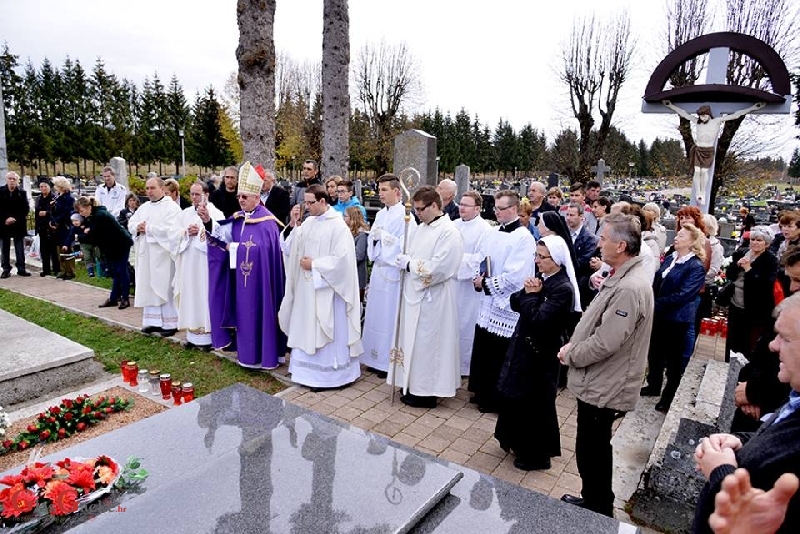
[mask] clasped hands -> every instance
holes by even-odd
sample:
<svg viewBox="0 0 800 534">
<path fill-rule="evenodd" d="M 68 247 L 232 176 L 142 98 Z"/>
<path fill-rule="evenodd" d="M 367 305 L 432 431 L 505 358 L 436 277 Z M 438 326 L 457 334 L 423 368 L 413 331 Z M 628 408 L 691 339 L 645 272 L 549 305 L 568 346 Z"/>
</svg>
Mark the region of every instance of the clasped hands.
<svg viewBox="0 0 800 534">
<path fill-rule="evenodd" d="M 696 469 L 702 472 L 706 480 L 710 479 L 710 474 L 718 467 L 726 464 L 738 467 L 735 452 L 741 448 L 742 444 L 739 438 L 730 434 L 713 434 L 706 438 L 702 438 L 695 451 L 695 455 Z"/>
<path fill-rule="evenodd" d="M 527 277 L 524 282 L 524 289 L 526 294 L 531 293 L 539 293 L 542 289 L 542 282 L 539 278 L 533 277 Z"/>
<path fill-rule="evenodd" d="M 411 259 L 410 255 L 404 254 L 398 254 L 395 259 L 395 264 L 398 268 L 402 270 L 406 270 Z"/>
<path fill-rule="evenodd" d="M 747 397 L 746 392 L 747 382 L 739 382 L 735 389 L 735 405 L 745 414 L 755 419 L 759 419 L 761 415 L 761 410 L 759 406 L 750 403 L 749 399 Z"/>
</svg>

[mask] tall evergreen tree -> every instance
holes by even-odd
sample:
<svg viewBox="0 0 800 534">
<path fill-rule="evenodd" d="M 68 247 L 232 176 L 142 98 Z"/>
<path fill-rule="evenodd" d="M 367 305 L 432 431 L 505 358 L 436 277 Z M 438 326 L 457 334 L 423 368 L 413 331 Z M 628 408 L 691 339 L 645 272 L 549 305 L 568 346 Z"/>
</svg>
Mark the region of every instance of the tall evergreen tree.
<svg viewBox="0 0 800 534">
<path fill-rule="evenodd" d="M 176 174 L 180 173 L 179 169 L 181 162 L 180 131 L 186 132 L 190 119 L 190 110 L 181 85 L 176 75 L 173 75 L 170 81 L 170 85 L 166 97 L 166 103 L 167 133 L 165 137 L 165 152 L 172 157 L 175 164 Z"/>
<path fill-rule="evenodd" d="M 792 154 L 787 172 L 790 177 L 796 178 L 800 178 L 800 148 L 795 148 Z"/>
<path fill-rule="evenodd" d="M 215 168 L 235 163 L 235 161 L 228 142 L 222 133 L 222 128 L 220 118 L 221 106 L 216 97 L 213 87 L 208 87 L 202 97 L 197 96 L 194 107 L 194 118 L 190 130 L 190 135 L 188 139 L 189 151 L 192 161 L 204 168 Z"/>
</svg>

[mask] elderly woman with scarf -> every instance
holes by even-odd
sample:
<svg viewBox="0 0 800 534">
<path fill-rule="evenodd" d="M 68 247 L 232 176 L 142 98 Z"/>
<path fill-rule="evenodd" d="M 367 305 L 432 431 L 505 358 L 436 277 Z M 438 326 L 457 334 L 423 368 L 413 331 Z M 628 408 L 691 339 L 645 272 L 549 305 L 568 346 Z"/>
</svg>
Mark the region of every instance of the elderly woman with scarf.
<svg viewBox="0 0 800 534">
<path fill-rule="evenodd" d="M 535 261 L 540 277 L 532 277 L 525 280 L 523 289 L 512 295 L 510 300 L 511 310 L 521 313 L 502 367 L 498 384 L 501 400 L 495 436 L 504 450 L 513 451 L 516 456 L 514 466 L 525 471 L 551 468 L 551 457 L 560 456 L 560 436 L 555 404 L 559 370 L 558 352 L 567 340 L 567 323 L 572 313 L 581 311 L 579 290 L 574 269 L 566 242 L 559 236 L 549 235 L 541 238 L 537 246 Z"/>
<path fill-rule="evenodd" d="M 683 357 L 683 345 L 689 326 L 693 324 L 697 308 L 695 300 L 699 290 L 704 284 L 706 269 L 703 263 L 705 259 L 705 237 L 702 231 L 690 223 L 684 223 L 674 238 L 674 252 L 666 257 L 657 273 L 653 284 L 654 294 L 654 317 L 648 356 L 647 386 L 641 389 L 641 396 L 662 396 L 654 409 L 665 413 L 668 411 L 677 389 L 687 362 Z M 663 373 L 666 366 L 667 382 L 662 394 Z"/>
</svg>

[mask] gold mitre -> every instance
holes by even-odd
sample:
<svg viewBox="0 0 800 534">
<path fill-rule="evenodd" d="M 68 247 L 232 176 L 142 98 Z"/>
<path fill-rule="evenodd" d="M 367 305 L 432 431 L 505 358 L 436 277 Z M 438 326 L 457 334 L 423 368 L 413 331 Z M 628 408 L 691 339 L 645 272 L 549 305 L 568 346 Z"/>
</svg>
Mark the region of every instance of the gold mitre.
<svg viewBox="0 0 800 534">
<path fill-rule="evenodd" d="M 239 168 L 238 187 L 238 194 L 247 194 L 260 195 L 262 187 L 263 180 L 248 160 Z"/>
</svg>

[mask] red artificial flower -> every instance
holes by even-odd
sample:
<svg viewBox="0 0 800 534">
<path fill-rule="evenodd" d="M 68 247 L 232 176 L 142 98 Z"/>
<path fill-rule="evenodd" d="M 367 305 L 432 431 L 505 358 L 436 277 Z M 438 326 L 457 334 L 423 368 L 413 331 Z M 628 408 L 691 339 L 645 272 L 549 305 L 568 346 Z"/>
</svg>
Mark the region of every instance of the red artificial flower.
<svg viewBox="0 0 800 534">
<path fill-rule="evenodd" d="M 52 424 L 56 422 L 56 421 L 55 417 L 50 416 L 47 420 L 48 423 Z"/>
<path fill-rule="evenodd" d="M 56 463 L 57 466 L 63 469 L 70 469 L 71 465 L 71 459 L 69 458 L 65 458 L 64 460 L 57 462 Z"/>
<path fill-rule="evenodd" d="M 57 432 L 57 435 L 59 439 L 64 439 L 62 438 L 66 437 L 66 431 L 64 428 L 60 428 Z"/>
<path fill-rule="evenodd" d="M 90 406 L 85 406 L 82 411 L 83 414 L 88 414 L 92 412 L 92 407 Z"/>
<path fill-rule="evenodd" d="M 74 417 L 72 412 L 66 412 L 63 417 L 64 417 L 65 420 L 69 421 L 73 419 L 73 417 Z"/>
<path fill-rule="evenodd" d="M 36 462 L 32 466 L 28 466 L 22 470 L 20 474 L 23 476 L 26 483 L 32 483 L 34 482 L 43 488 L 49 480 L 54 476 L 54 471 L 48 464 Z"/>
<path fill-rule="evenodd" d="M 78 431 L 82 431 L 86 428 L 86 424 L 83 422 L 79 422 L 76 427 Z"/>
<path fill-rule="evenodd" d="M 117 401 L 118 400 L 114 397 L 110 397 L 108 400 L 109 403 L 111 404 L 115 404 Z"/>
<path fill-rule="evenodd" d="M 34 433 L 38 431 L 38 427 L 35 425 L 28 425 L 27 430 L 30 433 Z"/>
<path fill-rule="evenodd" d="M 105 414 L 101 412 L 95 412 L 94 416 L 98 419 L 102 419 L 101 420 L 105 418 Z"/>
<path fill-rule="evenodd" d="M 47 416 L 46 415 L 45 413 L 40 413 L 38 414 L 38 418 L 41 422 L 41 420 L 45 420 Z"/>
<path fill-rule="evenodd" d="M 39 434 L 39 437 L 40 441 L 45 441 L 49 438 L 51 434 L 49 430 L 45 430 Z"/>
<path fill-rule="evenodd" d="M 13 486 L 20 483 L 24 482 L 24 477 L 18 473 L 14 475 L 8 475 L 0 479 L 0 484 L 8 486 Z"/>
<path fill-rule="evenodd" d="M 30 444 L 27 440 L 22 440 L 24 441 L 19 442 L 18 447 L 19 445 L 20 450 L 24 450 L 28 448 Z"/>
<path fill-rule="evenodd" d="M 49 409 L 52 415 L 56 415 L 60 414 L 61 410 L 59 407 L 54 407 Z"/>
<path fill-rule="evenodd" d="M 84 397 L 77 397 L 74 402 L 75 402 L 75 404 L 79 405 L 83 404 L 84 400 Z"/>
<path fill-rule="evenodd" d="M 73 401 L 69 399 L 64 399 L 62 402 L 63 406 L 67 409 L 71 409 L 73 406 Z"/>
<path fill-rule="evenodd" d="M 66 481 L 68 483 L 79 488 L 86 490 L 87 492 L 95 489 L 94 470 L 93 466 L 79 463 L 74 463 L 71 467 L 69 476 Z"/>
<path fill-rule="evenodd" d="M 109 407 L 108 407 L 104 409 L 104 411 L 106 414 L 110 414 L 114 412 L 113 408 Z"/>
<path fill-rule="evenodd" d="M 48 484 L 43 496 L 52 502 L 51 514 L 57 516 L 67 515 L 76 512 L 79 506 L 77 500 L 78 494 L 76 489 L 63 481 L 55 481 Z"/>
<path fill-rule="evenodd" d="M 0 502 L 3 506 L 2 517 L 7 518 L 18 517 L 33 510 L 37 504 L 37 498 L 36 494 L 25 488 L 23 484 L 18 484 L 10 488 L 7 488 L 0 492 Z"/>
<path fill-rule="evenodd" d="M 106 397 L 105 396 L 101 396 L 101 398 L 100 396 L 97 402 L 100 403 L 104 402 L 106 401 Z"/>
<path fill-rule="evenodd" d="M 106 466 L 110 467 L 113 471 L 115 473 L 119 472 L 119 465 L 107 456 L 103 455 L 97 457 L 95 461 L 95 465 L 100 466 Z"/>
</svg>

